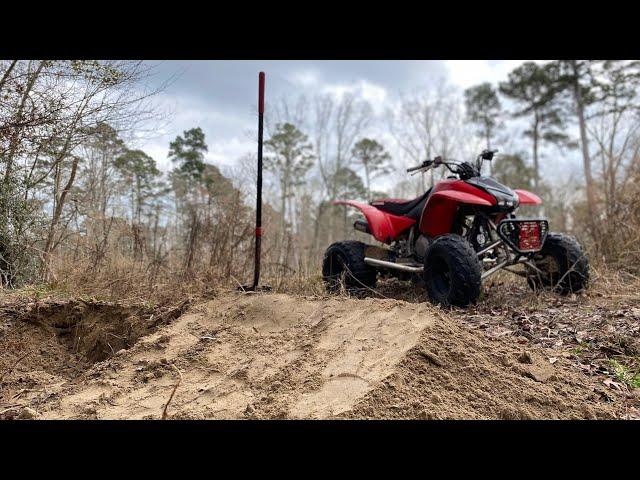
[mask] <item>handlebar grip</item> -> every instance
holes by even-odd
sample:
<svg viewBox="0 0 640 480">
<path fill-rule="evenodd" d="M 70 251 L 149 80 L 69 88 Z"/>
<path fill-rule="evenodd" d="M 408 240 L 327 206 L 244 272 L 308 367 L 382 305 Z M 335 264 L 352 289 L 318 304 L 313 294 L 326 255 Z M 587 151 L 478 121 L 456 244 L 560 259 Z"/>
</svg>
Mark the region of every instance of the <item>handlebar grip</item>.
<svg viewBox="0 0 640 480">
<path fill-rule="evenodd" d="M 429 160 L 427 160 L 422 164 L 418 166 L 407 169 L 407 173 L 408 173 L 422 169 L 428 167 L 432 165 L 433 161 Z"/>
</svg>

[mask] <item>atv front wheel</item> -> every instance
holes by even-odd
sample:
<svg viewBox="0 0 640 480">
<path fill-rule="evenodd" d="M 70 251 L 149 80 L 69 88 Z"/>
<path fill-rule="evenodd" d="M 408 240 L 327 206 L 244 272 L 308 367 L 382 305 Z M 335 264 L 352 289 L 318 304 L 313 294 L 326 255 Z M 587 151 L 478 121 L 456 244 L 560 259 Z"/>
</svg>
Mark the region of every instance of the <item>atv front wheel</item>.
<svg viewBox="0 0 640 480">
<path fill-rule="evenodd" d="M 544 289 L 552 289 L 563 295 L 578 292 L 584 289 L 587 285 L 589 277 L 589 262 L 580 245 L 575 238 L 559 233 L 549 233 L 541 251 L 534 257 L 533 262 L 539 271 L 527 267 L 527 281 L 530 287 L 535 290 Z"/>
<path fill-rule="evenodd" d="M 480 294 L 481 288 L 481 266 L 476 253 L 468 241 L 459 235 L 449 234 L 437 238 L 428 248 L 425 257 L 424 279 L 429 297 L 433 302 L 447 306 L 453 305 L 463 307 L 476 302 Z"/>
<path fill-rule="evenodd" d="M 377 274 L 376 269 L 364 263 L 365 252 L 366 244 L 356 241 L 343 241 L 334 243 L 328 247 L 325 253 L 323 261 L 322 270 L 323 279 L 327 292 L 332 293 L 336 293 L 344 286 L 346 291 L 351 292 L 366 289 L 374 288 L 376 284 Z"/>
</svg>

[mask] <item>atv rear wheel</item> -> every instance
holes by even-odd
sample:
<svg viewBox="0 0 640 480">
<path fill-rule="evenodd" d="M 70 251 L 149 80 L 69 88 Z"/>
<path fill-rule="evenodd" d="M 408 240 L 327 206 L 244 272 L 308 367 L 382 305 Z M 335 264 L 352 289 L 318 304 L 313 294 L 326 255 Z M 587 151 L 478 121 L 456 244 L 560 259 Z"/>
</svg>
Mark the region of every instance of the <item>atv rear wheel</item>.
<svg viewBox="0 0 640 480">
<path fill-rule="evenodd" d="M 437 238 L 428 248 L 425 257 L 424 279 L 429 297 L 433 302 L 447 306 L 453 305 L 463 307 L 476 302 L 480 294 L 481 288 L 481 266 L 476 253 L 468 241 L 459 235 L 449 234 Z"/>
<path fill-rule="evenodd" d="M 534 257 L 533 262 L 540 272 L 527 267 L 527 281 L 530 287 L 535 290 L 544 289 L 551 289 L 563 295 L 578 292 L 584 289 L 587 285 L 589 277 L 589 262 L 580 245 L 575 238 L 559 233 L 549 233 L 539 254 Z"/>
<path fill-rule="evenodd" d="M 364 263 L 365 252 L 366 244 L 356 241 L 343 241 L 334 243 L 328 247 L 325 253 L 323 261 L 322 270 L 323 279 L 327 292 L 334 293 L 339 292 L 343 286 L 347 292 L 352 292 L 360 290 L 374 288 L 376 284 L 377 274 L 376 269 Z"/>
</svg>

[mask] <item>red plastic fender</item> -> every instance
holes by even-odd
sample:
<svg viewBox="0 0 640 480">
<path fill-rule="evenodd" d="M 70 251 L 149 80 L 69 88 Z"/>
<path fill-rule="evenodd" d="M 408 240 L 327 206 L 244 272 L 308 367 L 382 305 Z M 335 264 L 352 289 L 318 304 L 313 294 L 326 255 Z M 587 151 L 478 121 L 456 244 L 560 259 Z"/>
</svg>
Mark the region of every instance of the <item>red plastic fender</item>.
<svg viewBox="0 0 640 480">
<path fill-rule="evenodd" d="M 421 215 L 420 231 L 425 234 L 433 238 L 445 234 L 450 233 L 452 227 L 456 212 L 460 204 L 472 204 L 486 206 L 492 206 L 491 202 L 474 194 L 455 190 L 443 190 L 432 193 Z"/>
<path fill-rule="evenodd" d="M 368 204 L 356 201 L 342 200 L 338 200 L 331 203 L 335 205 L 341 204 L 351 206 L 360 209 L 366 218 L 370 230 L 375 239 L 384 243 L 390 243 L 399 236 L 403 232 L 412 225 L 416 223 L 415 220 L 405 217 L 393 215 L 382 211 Z"/>
<path fill-rule="evenodd" d="M 444 198 L 455 201 L 459 203 L 480 205 L 485 206 L 491 206 L 493 203 L 474 194 L 453 190 L 445 190 L 443 191 L 439 191 L 432 194 L 430 199 Z"/>
<path fill-rule="evenodd" d="M 533 193 L 525 190 L 517 189 L 514 190 L 517 194 L 519 198 L 520 204 L 539 205 L 543 203 L 540 197 Z"/>
</svg>

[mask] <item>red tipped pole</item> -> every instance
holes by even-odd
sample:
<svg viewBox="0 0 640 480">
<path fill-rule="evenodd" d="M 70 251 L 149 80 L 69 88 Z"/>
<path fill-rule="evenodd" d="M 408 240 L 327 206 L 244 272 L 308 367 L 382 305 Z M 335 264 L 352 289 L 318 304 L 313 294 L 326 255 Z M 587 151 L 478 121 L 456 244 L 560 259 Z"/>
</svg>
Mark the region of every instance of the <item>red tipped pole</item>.
<svg viewBox="0 0 640 480">
<path fill-rule="evenodd" d="M 256 290 L 258 286 L 260 274 L 260 261 L 261 247 L 262 227 L 261 223 L 262 205 L 262 176 L 263 128 L 264 104 L 265 76 L 265 72 L 259 72 L 259 91 L 258 114 L 258 155 L 257 178 L 256 222 L 255 235 L 255 255 L 254 278 L 252 290 Z"/>
</svg>

